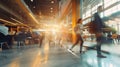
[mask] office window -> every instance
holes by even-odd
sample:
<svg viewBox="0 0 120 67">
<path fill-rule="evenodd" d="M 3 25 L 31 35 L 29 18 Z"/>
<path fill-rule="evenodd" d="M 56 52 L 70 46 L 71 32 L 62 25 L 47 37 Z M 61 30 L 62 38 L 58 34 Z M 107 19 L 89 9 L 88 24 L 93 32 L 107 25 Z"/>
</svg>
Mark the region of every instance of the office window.
<svg viewBox="0 0 120 67">
<path fill-rule="evenodd" d="M 111 8 L 113 14 L 114 13 L 118 11 L 117 9 L 117 6 L 115 6 Z"/>
<path fill-rule="evenodd" d="M 85 14 L 84 15 L 83 13 L 82 18 L 85 19 Z"/>
<path fill-rule="evenodd" d="M 94 6 L 92 9 L 92 14 L 95 14 L 93 13 L 97 12 L 97 6 Z"/>
<path fill-rule="evenodd" d="M 104 8 L 105 8 L 113 4 L 114 3 L 118 2 L 118 0 L 104 0 Z"/>
<path fill-rule="evenodd" d="M 92 16 L 91 15 L 91 10 L 88 10 L 86 13 L 86 17 Z"/>
<path fill-rule="evenodd" d="M 120 5 L 117 6 L 115 6 L 109 9 L 104 11 L 105 16 L 108 16 L 119 11 L 120 11 L 120 9 L 118 9 L 118 6 L 120 7 Z"/>
<path fill-rule="evenodd" d="M 117 10 L 120 11 L 119 6 L 120 8 L 120 4 L 117 5 Z"/>
<path fill-rule="evenodd" d="M 106 16 L 110 16 L 112 14 L 112 10 L 110 9 L 106 10 L 104 12 L 105 17 Z"/>
</svg>

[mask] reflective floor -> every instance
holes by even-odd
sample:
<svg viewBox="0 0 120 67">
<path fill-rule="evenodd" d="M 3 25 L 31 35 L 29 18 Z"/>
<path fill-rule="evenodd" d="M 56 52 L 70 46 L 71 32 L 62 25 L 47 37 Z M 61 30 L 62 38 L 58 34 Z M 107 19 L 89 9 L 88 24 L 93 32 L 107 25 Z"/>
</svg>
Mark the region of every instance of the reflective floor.
<svg viewBox="0 0 120 67">
<path fill-rule="evenodd" d="M 44 44 L 40 49 L 38 46 L 32 46 L 32 47 L 30 46 L 22 47 L 18 49 L 7 50 L 0 52 L 0 67 L 120 67 L 120 61 L 119 63 L 120 57 L 115 55 L 109 54 L 107 54 L 103 53 L 103 54 L 108 57 L 106 58 L 97 58 L 96 56 L 96 52 L 95 50 L 91 50 L 84 52 L 86 53 L 80 54 L 77 52 L 71 52 L 64 48 L 59 46 L 60 45 L 51 45 L 50 47 L 48 43 Z"/>
</svg>

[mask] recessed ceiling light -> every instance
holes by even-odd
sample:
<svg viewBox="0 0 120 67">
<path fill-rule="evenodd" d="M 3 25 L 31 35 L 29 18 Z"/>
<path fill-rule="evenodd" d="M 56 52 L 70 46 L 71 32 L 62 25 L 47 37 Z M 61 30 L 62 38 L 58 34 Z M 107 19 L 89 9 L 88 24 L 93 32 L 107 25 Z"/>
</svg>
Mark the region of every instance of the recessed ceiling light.
<svg viewBox="0 0 120 67">
<path fill-rule="evenodd" d="M 30 1 L 33 2 L 33 0 Z"/>
<path fill-rule="evenodd" d="M 51 1 L 51 3 L 54 3 L 54 1 Z"/>
<path fill-rule="evenodd" d="M 54 9 L 52 7 L 49 9 Z"/>
</svg>

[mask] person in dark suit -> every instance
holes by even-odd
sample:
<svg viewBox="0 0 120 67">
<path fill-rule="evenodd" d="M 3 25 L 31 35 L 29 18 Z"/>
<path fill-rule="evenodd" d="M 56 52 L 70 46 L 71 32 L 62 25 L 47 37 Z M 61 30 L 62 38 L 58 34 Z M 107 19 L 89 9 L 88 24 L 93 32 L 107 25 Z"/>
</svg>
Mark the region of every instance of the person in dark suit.
<svg viewBox="0 0 120 67">
<path fill-rule="evenodd" d="M 105 28 L 105 25 L 100 16 L 102 10 L 102 6 L 99 6 L 97 9 L 97 11 L 94 15 L 94 19 L 93 23 L 95 24 L 95 28 L 93 29 L 95 29 L 95 33 L 97 45 L 96 47 L 97 49 L 97 57 L 104 58 L 106 58 L 106 56 L 103 56 L 101 53 L 101 46 L 103 39 L 103 28 Z"/>
<path fill-rule="evenodd" d="M 10 47 L 8 48 L 12 48 L 13 36 L 11 35 L 9 35 L 9 30 L 8 32 L 9 28 L 4 25 L 4 23 L 0 22 L 0 42 L 7 42 L 8 46 Z"/>
</svg>

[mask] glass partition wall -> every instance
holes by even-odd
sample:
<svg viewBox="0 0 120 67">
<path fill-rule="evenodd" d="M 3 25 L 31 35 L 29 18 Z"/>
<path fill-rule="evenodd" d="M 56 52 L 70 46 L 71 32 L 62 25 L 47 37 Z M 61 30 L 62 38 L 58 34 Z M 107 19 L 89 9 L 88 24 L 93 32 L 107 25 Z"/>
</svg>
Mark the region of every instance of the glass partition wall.
<svg viewBox="0 0 120 67">
<path fill-rule="evenodd" d="M 120 4 L 120 0 L 81 0 L 81 10 L 82 14 L 81 12 L 82 16 L 82 17 L 84 20 L 83 24 L 86 24 L 90 22 L 92 17 L 95 12 L 97 12 L 97 8 L 98 6 L 102 6 L 103 8 L 102 15 L 101 16 L 103 19 L 103 21 L 106 16 L 107 20 L 104 21 L 106 24 L 116 29 L 118 34 L 120 34 L 120 8 L 119 10 Z"/>
</svg>

